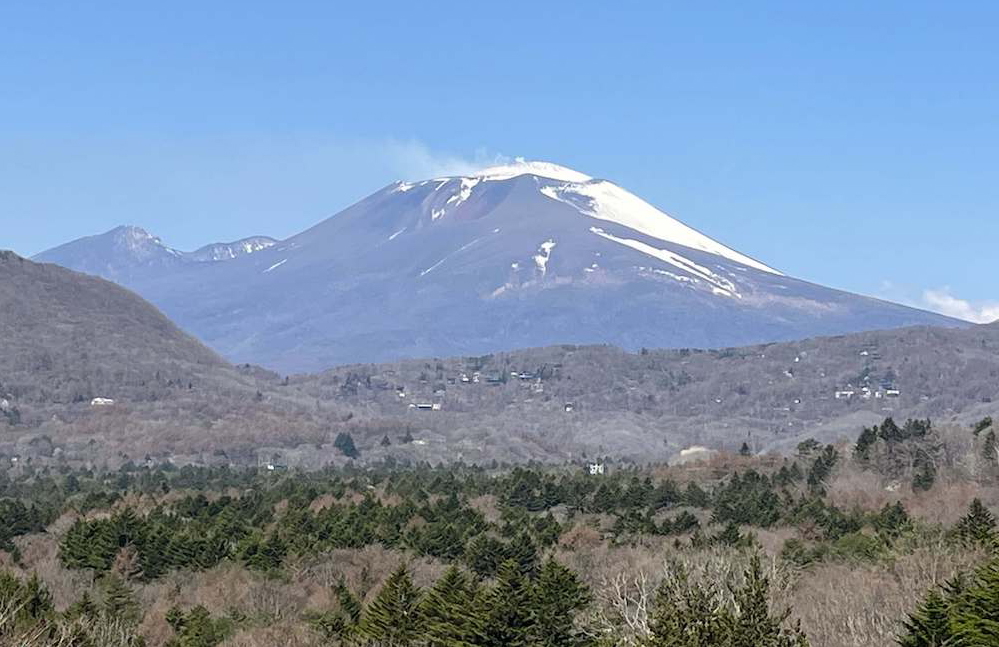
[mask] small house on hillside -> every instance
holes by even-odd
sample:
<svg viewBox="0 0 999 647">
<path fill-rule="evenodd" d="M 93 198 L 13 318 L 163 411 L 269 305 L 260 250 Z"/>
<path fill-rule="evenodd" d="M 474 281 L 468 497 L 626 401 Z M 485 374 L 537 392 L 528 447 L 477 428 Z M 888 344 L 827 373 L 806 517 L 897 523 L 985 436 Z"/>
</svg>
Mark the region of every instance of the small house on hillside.
<svg viewBox="0 0 999 647">
<path fill-rule="evenodd" d="M 91 400 L 90 406 L 95 407 L 101 407 L 112 406 L 116 403 L 113 399 L 101 397 L 96 397 Z"/>
<path fill-rule="evenodd" d="M 605 465 L 602 463 L 590 463 L 588 467 L 589 474 L 592 476 L 605 475 Z"/>
</svg>

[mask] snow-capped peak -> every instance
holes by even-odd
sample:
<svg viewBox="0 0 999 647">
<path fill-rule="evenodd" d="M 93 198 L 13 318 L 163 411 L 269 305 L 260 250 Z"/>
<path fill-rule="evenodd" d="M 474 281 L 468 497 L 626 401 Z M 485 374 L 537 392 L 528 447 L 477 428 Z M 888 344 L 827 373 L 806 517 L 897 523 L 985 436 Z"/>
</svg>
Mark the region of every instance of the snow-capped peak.
<svg viewBox="0 0 999 647">
<path fill-rule="evenodd" d="M 511 163 L 485 168 L 471 175 L 471 177 L 487 180 L 501 180 L 508 179 L 522 175 L 529 175 L 570 182 L 586 182 L 592 180 L 591 177 L 572 169 L 549 162 L 539 161 L 528 161 L 523 158 L 518 157 Z"/>
<path fill-rule="evenodd" d="M 548 198 L 569 205 L 586 217 L 615 223 L 654 239 L 723 257 L 764 272 L 780 275 L 778 271 L 752 258 L 723 245 L 678 220 L 610 181 L 598 179 L 555 163 L 515 158 L 514 162 L 486 168 L 469 175 L 438 178 L 413 184 L 401 182 L 392 185 L 391 193 L 410 191 L 414 187 L 437 183 L 429 192 L 433 194 L 424 207 L 435 223 L 470 200 L 474 194 L 488 183 L 509 180 L 526 175 L 533 176 L 539 192 Z"/>
<path fill-rule="evenodd" d="M 674 218 L 633 194 L 611 182 L 603 180 L 592 180 L 587 182 L 567 182 L 563 184 L 551 184 L 540 188 L 541 193 L 554 200 L 573 206 L 581 213 L 596 219 L 613 222 L 656 239 L 680 245 L 724 257 L 750 267 L 770 273 L 780 275 L 778 271 L 725 246 Z"/>
</svg>

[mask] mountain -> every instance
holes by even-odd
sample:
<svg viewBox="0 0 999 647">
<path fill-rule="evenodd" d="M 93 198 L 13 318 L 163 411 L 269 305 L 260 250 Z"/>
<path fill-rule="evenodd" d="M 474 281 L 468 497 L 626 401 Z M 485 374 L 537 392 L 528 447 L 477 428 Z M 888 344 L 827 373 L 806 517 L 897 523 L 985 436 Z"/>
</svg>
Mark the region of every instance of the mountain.
<svg viewBox="0 0 999 647">
<path fill-rule="evenodd" d="M 499 350 L 564 343 L 609 343 L 633 350 L 643 347 L 725 347 L 913 325 L 964 326 L 962 321 L 801 281 L 701 234 L 611 182 L 550 163 L 520 161 L 467 176 L 394 183 L 302 233 L 261 250 L 220 263 L 191 263 L 147 234 L 128 256 L 142 262 L 118 262 L 103 240 L 84 239 L 42 254 L 37 258 L 104 275 L 137 290 L 185 328 L 233 361 L 258 363 L 287 372 L 315 370 L 346 362 L 386 361 L 406 357 L 472 355 Z"/>
<path fill-rule="evenodd" d="M 6 250 L 0 254 L 0 466 L 22 458 L 49 465 L 113 465 L 147 456 L 178 462 L 238 462 L 255 465 L 257 450 L 267 441 L 293 446 L 309 439 L 313 453 L 322 445 L 332 421 L 345 417 L 336 403 L 300 403 L 299 396 L 284 388 L 276 374 L 246 366 L 237 369 L 175 325 L 157 309 L 137 295 L 109 281 L 53 265 L 32 262 Z M 332 456 L 335 450 L 330 446 L 325 454 Z"/>
<path fill-rule="evenodd" d="M 256 236 L 229 243 L 217 243 L 206 245 L 193 252 L 185 252 L 169 247 L 159 238 L 136 226 L 121 226 L 103 234 L 81 238 L 37 255 L 32 260 L 45 263 L 55 263 L 74 270 L 96 275 L 126 285 L 141 281 L 147 277 L 177 270 L 189 264 L 230 260 L 266 249 L 276 243 L 274 239 L 263 236 Z"/>
<path fill-rule="evenodd" d="M 68 402 L 96 397 L 118 397 L 126 394 L 132 399 L 141 398 L 156 381 L 174 380 L 186 385 L 229 367 L 218 355 L 178 328 L 157 309 L 136 295 L 111 282 L 48 264 L 33 263 L 10 252 L 0 252 L 0 337 L 3 341 L 3 351 L 0 355 L 0 392 L 14 394 L 19 401 Z"/>
</svg>

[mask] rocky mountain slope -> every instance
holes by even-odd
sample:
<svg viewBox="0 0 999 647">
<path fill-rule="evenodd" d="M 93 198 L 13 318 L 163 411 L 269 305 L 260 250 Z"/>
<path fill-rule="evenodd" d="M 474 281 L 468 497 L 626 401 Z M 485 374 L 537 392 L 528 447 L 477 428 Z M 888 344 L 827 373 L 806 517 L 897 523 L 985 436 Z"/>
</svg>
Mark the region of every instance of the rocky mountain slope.
<svg viewBox="0 0 999 647">
<path fill-rule="evenodd" d="M 722 347 L 912 325 L 965 325 L 945 317 L 796 280 L 685 225 L 613 183 L 549 163 L 519 162 L 467 176 L 394 183 L 299 235 L 223 262 L 191 263 L 149 235 L 128 246 L 109 249 L 109 239 L 136 241 L 136 231 L 77 241 L 37 257 L 111 278 L 138 291 L 187 329 L 232 361 L 259 363 L 285 372 L 314 371 L 347 362 L 392 360 L 407 357 L 463 355 L 563 343 L 610 343 L 633 351 L 643 347 Z"/>
</svg>

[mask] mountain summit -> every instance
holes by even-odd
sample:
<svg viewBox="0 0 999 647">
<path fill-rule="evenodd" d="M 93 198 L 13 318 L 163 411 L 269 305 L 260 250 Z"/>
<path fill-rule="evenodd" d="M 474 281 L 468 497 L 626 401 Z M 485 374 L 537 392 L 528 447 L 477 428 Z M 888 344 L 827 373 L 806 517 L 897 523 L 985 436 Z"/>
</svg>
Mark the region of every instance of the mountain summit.
<svg viewBox="0 0 999 647">
<path fill-rule="evenodd" d="M 184 252 L 168 246 L 158 237 L 137 226 L 126 225 L 117 227 L 103 234 L 81 238 L 34 256 L 33 261 L 55 263 L 75 270 L 92 274 L 127 285 L 135 281 L 141 281 L 147 275 L 177 270 L 188 264 L 229 260 L 273 246 L 277 241 L 265 236 L 256 236 L 229 243 L 216 243 L 207 245 L 192 252 Z"/>
<path fill-rule="evenodd" d="M 79 240 L 37 257 L 121 281 L 155 303 L 187 329 L 236 362 L 252 361 L 286 371 L 316 370 L 340 363 L 384 361 L 407 357 L 481 354 L 497 350 L 562 343 L 610 343 L 633 349 L 644 347 L 722 347 L 921 324 L 965 325 L 939 315 L 831 289 L 794 279 L 693 229 L 617 185 L 555 164 L 519 160 L 469 175 L 392 184 L 296 236 L 222 262 L 165 261 L 176 253 L 152 238 L 164 251 L 156 259 L 117 275 L 102 271 L 103 238 Z"/>
</svg>

